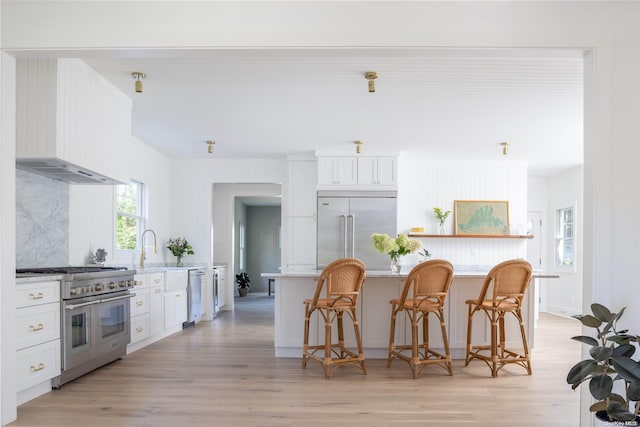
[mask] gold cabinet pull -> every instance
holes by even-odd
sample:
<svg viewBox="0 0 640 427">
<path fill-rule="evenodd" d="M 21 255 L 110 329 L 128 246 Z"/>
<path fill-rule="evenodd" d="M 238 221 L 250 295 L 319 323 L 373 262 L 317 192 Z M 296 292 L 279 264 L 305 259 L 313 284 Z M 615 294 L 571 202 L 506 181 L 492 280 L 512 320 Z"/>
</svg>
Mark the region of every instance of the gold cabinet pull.
<svg viewBox="0 0 640 427">
<path fill-rule="evenodd" d="M 134 283 L 134 286 L 141 286 L 143 285 L 143 281 L 136 280 Z"/>
<path fill-rule="evenodd" d="M 144 328 L 142 327 L 137 327 L 136 330 L 136 332 L 140 333 L 144 331 Z"/>
<path fill-rule="evenodd" d="M 141 301 L 136 301 L 136 306 L 142 306 L 144 303 Z"/>
<path fill-rule="evenodd" d="M 42 323 L 40 323 L 36 326 L 30 325 L 29 328 L 30 331 L 33 332 L 41 330 L 45 327 L 44 326 Z"/>
<path fill-rule="evenodd" d="M 156 283 L 160 283 L 161 281 L 161 279 L 159 278 L 155 278 L 154 281 Z"/>
<path fill-rule="evenodd" d="M 159 288 L 155 288 L 155 293 L 157 294 L 162 292 L 163 291 Z"/>
<path fill-rule="evenodd" d="M 32 365 L 30 367 L 30 372 L 37 372 L 43 370 L 45 367 L 44 363 L 38 363 L 40 364 L 36 367 Z"/>
<path fill-rule="evenodd" d="M 30 293 L 29 294 L 29 298 L 32 299 L 36 300 L 38 299 L 42 299 L 44 298 L 44 294 L 41 292 L 36 293 L 38 294 Z"/>
</svg>

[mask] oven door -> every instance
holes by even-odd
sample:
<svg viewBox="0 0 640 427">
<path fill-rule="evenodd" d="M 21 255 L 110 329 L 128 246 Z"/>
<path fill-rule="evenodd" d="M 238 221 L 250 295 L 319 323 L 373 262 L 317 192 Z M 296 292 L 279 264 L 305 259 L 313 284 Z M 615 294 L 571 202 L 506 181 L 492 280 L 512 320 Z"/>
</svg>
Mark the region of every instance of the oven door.
<svg viewBox="0 0 640 427">
<path fill-rule="evenodd" d="M 127 345 L 130 341 L 130 299 L 133 295 L 128 292 L 111 294 L 107 297 L 103 296 L 99 304 L 95 306 L 94 331 L 96 357 L 116 351 L 125 354 Z"/>
<path fill-rule="evenodd" d="M 62 365 L 62 370 L 68 370 L 84 363 L 94 358 L 94 341 L 92 328 L 95 316 L 93 315 L 94 309 L 99 302 L 98 298 L 84 298 L 80 299 L 63 301 L 62 306 L 63 332 Z"/>
</svg>

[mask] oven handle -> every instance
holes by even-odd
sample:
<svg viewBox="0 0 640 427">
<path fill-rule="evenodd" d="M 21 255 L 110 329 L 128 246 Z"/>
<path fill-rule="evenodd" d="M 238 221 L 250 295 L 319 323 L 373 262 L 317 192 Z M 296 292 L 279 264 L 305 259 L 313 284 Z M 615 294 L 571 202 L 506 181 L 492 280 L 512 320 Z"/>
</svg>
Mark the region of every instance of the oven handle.
<svg viewBox="0 0 640 427">
<path fill-rule="evenodd" d="M 132 298 L 137 295 L 135 293 L 132 293 L 125 295 L 111 298 L 103 299 L 98 302 L 109 302 L 127 298 Z"/>
<path fill-rule="evenodd" d="M 127 298 L 131 298 L 137 295 L 135 293 L 131 293 L 126 295 L 117 297 L 99 300 L 96 300 L 88 302 L 77 304 L 69 304 L 65 305 L 65 309 L 68 310 L 72 310 L 76 308 L 92 305 L 93 305 L 104 302 L 108 302 L 122 299 Z"/>
<path fill-rule="evenodd" d="M 99 300 L 95 300 L 93 301 L 77 304 L 66 304 L 65 307 L 66 310 L 72 310 L 81 307 L 97 304 L 101 301 Z"/>
</svg>

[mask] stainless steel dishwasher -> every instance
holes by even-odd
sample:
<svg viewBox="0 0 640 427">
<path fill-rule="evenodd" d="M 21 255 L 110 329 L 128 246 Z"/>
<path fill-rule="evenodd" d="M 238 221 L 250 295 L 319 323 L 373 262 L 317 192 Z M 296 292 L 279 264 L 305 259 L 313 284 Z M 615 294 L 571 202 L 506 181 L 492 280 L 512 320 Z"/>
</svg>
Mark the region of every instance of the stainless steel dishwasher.
<svg viewBox="0 0 640 427">
<path fill-rule="evenodd" d="M 202 282 L 206 270 L 198 268 L 199 269 L 188 269 L 187 301 L 188 312 L 187 313 L 187 321 L 183 323 L 183 328 L 187 328 L 195 325 L 195 322 L 199 320 L 202 314 Z"/>
</svg>

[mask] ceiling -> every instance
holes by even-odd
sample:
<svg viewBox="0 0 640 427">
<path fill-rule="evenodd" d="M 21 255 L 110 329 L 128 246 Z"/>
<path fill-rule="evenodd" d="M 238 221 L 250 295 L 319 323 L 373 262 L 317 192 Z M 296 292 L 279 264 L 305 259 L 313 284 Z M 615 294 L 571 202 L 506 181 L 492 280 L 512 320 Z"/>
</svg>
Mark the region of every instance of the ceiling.
<svg viewBox="0 0 640 427">
<path fill-rule="evenodd" d="M 354 140 L 363 140 L 362 154 L 384 151 L 409 151 L 419 153 L 432 160 L 527 161 L 531 175 L 547 176 L 583 163 L 583 58 L 579 50 L 501 49 L 425 49 L 419 48 L 315 49 L 262 49 L 162 50 L 79 52 L 64 55 L 81 57 L 95 69 L 133 99 L 133 134 L 173 158 L 280 158 L 290 154 L 310 154 L 317 150 L 355 153 Z M 132 71 L 146 72 L 143 93 L 135 93 Z M 366 71 L 377 71 L 376 93 L 367 92 Z M 215 140 L 214 154 L 208 154 L 206 140 Z M 510 143 L 508 156 L 503 156 L 500 142 Z"/>
</svg>

